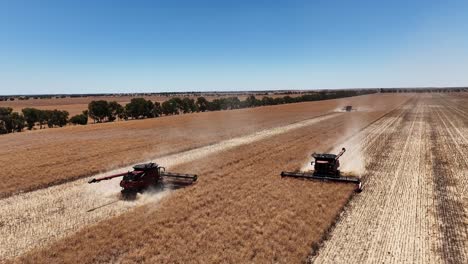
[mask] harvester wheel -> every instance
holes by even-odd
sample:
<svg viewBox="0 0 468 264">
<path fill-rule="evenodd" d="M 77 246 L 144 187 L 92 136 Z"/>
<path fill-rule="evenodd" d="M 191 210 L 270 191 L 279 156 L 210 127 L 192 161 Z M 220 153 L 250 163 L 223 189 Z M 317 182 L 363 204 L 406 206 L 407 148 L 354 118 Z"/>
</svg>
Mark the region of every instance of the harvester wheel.
<svg viewBox="0 0 468 264">
<path fill-rule="evenodd" d="M 135 200 L 136 198 L 137 193 L 136 192 L 122 191 L 121 194 L 123 199 L 126 200 Z"/>
<path fill-rule="evenodd" d="M 362 188 L 362 184 L 360 181 L 356 189 L 357 194 L 358 193 L 360 193 L 364 190 Z"/>
<path fill-rule="evenodd" d="M 154 190 L 158 192 L 164 190 L 164 184 L 161 182 L 157 181 L 153 184 L 152 188 L 154 188 Z"/>
</svg>

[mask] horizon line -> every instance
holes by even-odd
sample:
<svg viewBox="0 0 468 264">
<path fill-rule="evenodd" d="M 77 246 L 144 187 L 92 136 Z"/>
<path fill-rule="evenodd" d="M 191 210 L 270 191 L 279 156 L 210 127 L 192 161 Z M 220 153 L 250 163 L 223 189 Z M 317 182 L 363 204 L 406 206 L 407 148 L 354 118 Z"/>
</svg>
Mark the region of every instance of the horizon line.
<svg viewBox="0 0 468 264">
<path fill-rule="evenodd" d="M 237 93 L 244 93 L 279 92 L 309 92 L 316 91 L 339 90 L 364 90 L 387 89 L 448 89 L 446 90 L 455 89 L 468 89 L 468 86 L 418 86 L 414 87 L 385 87 L 363 88 L 353 87 L 341 88 L 325 88 L 303 89 L 280 89 L 258 90 L 229 90 L 225 91 L 213 90 L 194 91 L 196 90 L 179 91 L 143 92 L 115 92 L 93 93 L 51 93 L 29 94 L 0 94 L 0 97 L 13 96 L 11 97 L 30 96 L 50 96 L 63 95 L 67 96 L 76 95 L 128 95 L 150 94 L 154 95 L 165 94 L 180 94 L 201 93 L 199 94 L 208 93 L 218 93 L 222 94 Z"/>
</svg>

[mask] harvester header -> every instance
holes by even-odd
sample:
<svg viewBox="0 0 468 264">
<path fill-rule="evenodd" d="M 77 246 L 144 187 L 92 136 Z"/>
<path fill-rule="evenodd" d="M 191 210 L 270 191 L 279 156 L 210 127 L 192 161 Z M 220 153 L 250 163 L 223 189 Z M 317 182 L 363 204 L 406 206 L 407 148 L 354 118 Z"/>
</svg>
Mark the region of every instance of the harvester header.
<svg viewBox="0 0 468 264">
<path fill-rule="evenodd" d="M 310 163 L 314 166 L 314 171 L 300 172 L 289 172 L 285 171 L 281 172 L 281 177 L 289 177 L 320 180 L 325 181 L 343 182 L 346 183 L 352 183 L 357 185 L 357 190 L 359 193 L 362 189 L 360 178 L 355 177 L 347 176 L 342 176 L 339 169 L 340 165 L 339 158 L 345 153 L 346 149 L 342 147 L 342 150 L 337 155 L 333 154 L 324 153 L 324 154 L 313 153 L 312 156 L 315 160 Z"/>
<path fill-rule="evenodd" d="M 166 172 L 164 167 L 152 162 L 150 163 L 138 164 L 133 167 L 133 171 L 126 172 L 98 178 L 91 179 L 88 183 L 94 183 L 115 178 L 122 177 L 120 184 L 122 188 L 121 192 L 124 197 L 132 197 L 136 195 L 136 193 L 142 192 L 149 187 L 152 186 L 159 188 L 163 188 L 168 185 L 177 188 L 192 184 L 198 180 L 198 176 L 194 174 L 186 174 Z"/>
</svg>

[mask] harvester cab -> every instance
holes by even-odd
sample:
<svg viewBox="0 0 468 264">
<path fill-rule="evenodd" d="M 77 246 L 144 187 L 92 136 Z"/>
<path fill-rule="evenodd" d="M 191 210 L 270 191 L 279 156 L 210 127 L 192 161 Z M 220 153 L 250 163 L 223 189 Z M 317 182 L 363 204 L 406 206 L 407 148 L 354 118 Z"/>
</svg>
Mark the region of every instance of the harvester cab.
<svg viewBox="0 0 468 264">
<path fill-rule="evenodd" d="M 310 164 L 314 166 L 314 175 L 318 176 L 322 176 L 339 177 L 340 173 L 339 169 L 340 165 L 339 159 L 347 149 L 343 148 L 342 147 L 342 151 L 337 155 L 333 154 L 319 154 L 315 153 L 311 155 L 314 159 L 314 161 Z"/>
<path fill-rule="evenodd" d="M 360 179 L 356 177 L 348 176 L 342 176 L 339 169 L 340 165 L 339 158 L 343 155 L 346 150 L 344 147 L 338 155 L 332 154 L 319 154 L 315 153 L 311 156 L 315 159 L 310 163 L 314 167 L 314 171 L 302 172 L 288 172 L 284 171 L 280 173 L 282 177 L 291 177 L 298 178 L 340 182 L 348 183 L 352 183 L 357 185 L 356 191 L 362 191 L 362 187 Z"/>
<path fill-rule="evenodd" d="M 124 189 L 120 190 L 124 198 L 131 198 L 135 197 L 137 193 L 140 193 L 152 186 L 162 190 L 165 186 L 169 186 L 173 188 L 178 188 L 193 184 L 198 179 L 197 175 L 191 174 L 170 173 L 165 171 L 165 168 L 155 163 L 150 163 L 138 164 L 133 167 L 133 171 L 117 174 L 99 178 L 94 178 L 87 183 L 93 183 L 111 179 L 121 177 L 120 186 Z"/>
</svg>

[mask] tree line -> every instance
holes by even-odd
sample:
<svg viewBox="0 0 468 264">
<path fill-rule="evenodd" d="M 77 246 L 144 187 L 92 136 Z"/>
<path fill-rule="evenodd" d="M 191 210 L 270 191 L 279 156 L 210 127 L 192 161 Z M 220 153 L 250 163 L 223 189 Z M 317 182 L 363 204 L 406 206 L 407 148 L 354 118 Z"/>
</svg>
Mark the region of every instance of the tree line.
<svg viewBox="0 0 468 264">
<path fill-rule="evenodd" d="M 110 102 L 103 100 L 93 101 L 89 104 L 88 109 L 89 117 L 98 123 L 105 122 L 111 122 L 117 119 L 124 120 L 132 119 L 153 118 L 163 116 L 183 114 L 196 112 L 215 111 L 237 109 L 254 107 L 272 105 L 286 104 L 311 101 L 315 101 L 347 97 L 372 93 L 377 92 L 374 90 L 341 90 L 337 91 L 328 91 L 312 93 L 294 97 L 288 96 L 272 98 L 265 95 L 262 99 L 258 99 L 253 95 L 248 96 L 245 100 L 241 100 L 237 97 L 232 97 L 220 98 L 209 101 L 203 97 L 199 97 L 195 99 L 186 97 L 182 98 L 176 97 L 167 100 L 162 103 L 149 101 L 143 98 L 133 98 L 130 103 L 123 106 L 114 101 Z"/>
<path fill-rule="evenodd" d="M 285 104 L 332 99 L 375 93 L 377 90 L 339 90 L 337 91 L 325 91 L 312 93 L 294 97 L 288 95 L 281 97 L 274 97 L 264 96 L 259 100 L 253 95 L 248 96 L 245 100 L 241 100 L 237 97 L 232 97 L 218 98 L 210 101 L 203 97 L 199 97 L 195 99 L 187 97 L 182 98 L 176 97 L 171 98 L 161 103 L 141 98 L 134 98 L 124 106 L 115 101 L 98 100 L 92 101 L 88 104 L 88 109 L 79 114 L 69 118 L 69 112 L 58 110 L 42 110 L 34 108 L 26 108 L 22 109 L 22 113 L 13 112 L 12 108 L 6 107 L 0 107 L 0 134 L 16 132 L 20 132 L 26 127 L 29 131 L 37 125 L 41 129 L 46 126 L 50 128 L 55 127 L 62 127 L 69 123 L 77 125 L 87 125 L 90 117 L 94 123 L 111 122 L 118 120 L 141 119 L 198 112 L 226 110 Z"/>
<path fill-rule="evenodd" d="M 30 130 L 36 125 L 39 125 L 41 129 L 46 126 L 50 128 L 55 127 L 62 127 L 66 125 L 69 121 L 68 117 L 69 113 L 67 111 L 55 110 L 41 110 L 33 108 L 26 108 L 22 109 L 22 113 L 14 112 L 12 108 L 8 107 L 0 107 L 0 134 L 3 134 L 15 132 L 21 132 L 25 127 Z"/>
</svg>

